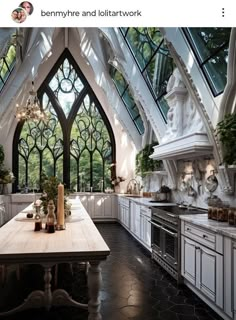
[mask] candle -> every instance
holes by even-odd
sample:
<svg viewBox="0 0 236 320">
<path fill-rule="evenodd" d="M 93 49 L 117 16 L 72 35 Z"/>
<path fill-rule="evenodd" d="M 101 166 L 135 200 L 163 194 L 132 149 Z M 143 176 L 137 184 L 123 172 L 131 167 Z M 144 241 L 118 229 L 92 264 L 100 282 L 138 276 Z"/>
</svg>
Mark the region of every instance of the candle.
<svg viewBox="0 0 236 320">
<path fill-rule="evenodd" d="M 64 227 L 64 185 L 60 183 L 58 186 L 58 193 L 57 210 L 57 225 L 63 227 Z"/>
</svg>

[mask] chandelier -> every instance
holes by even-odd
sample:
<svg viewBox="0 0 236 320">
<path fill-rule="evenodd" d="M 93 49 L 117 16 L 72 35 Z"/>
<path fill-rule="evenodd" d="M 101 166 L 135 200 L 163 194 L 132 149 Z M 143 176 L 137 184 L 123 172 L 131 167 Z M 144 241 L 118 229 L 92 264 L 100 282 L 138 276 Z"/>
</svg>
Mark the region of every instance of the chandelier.
<svg viewBox="0 0 236 320">
<path fill-rule="evenodd" d="M 40 103 L 35 90 L 34 89 L 34 82 L 32 82 L 32 89 L 29 93 L 29 97 L 28 97 L 26 105 L 22 106 L 16 105 L 16 113 L 15 115 L 18 121 L 27 120 L 31 120 L 35 121 L 44 120 L 44 121 L 48 120 L 48 118 L 44 111 L 40 106 Z"/>
</svg>

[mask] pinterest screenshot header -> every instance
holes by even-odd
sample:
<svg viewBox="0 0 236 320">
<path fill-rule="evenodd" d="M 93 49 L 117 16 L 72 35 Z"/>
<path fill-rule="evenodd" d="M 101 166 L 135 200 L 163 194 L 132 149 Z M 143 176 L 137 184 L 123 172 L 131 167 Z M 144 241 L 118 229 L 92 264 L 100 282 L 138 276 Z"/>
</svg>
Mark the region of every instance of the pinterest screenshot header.
<svg viewBox="0 0 236 320">
<path fill-rule="evenodd" d="M 90 0 L 83 2 L 72 0 L 57 3 L 44 0 L 38 1 L 31 0 L 31 2 L 21 2 L 14 0 L 15 1 L 1 3 L 0 18 L 1 27 L 14 27 L 18 26 L 31 27 L 105 27 L 145 26 L 147 27 L 158 26 L 166 26 L 170 27 L 187 26 L 193 27 L 197 26 L 208 27 L 213 26 L 232 27 L 235 23 L 234 10 L 236 5 L 232 0 L 221 1 L 217 0 L 213 1 L 205 1 L 201 0 L 188 2 L 183 0 L 177 1 L 168 1 L 152 2 L 140 1 L 130 2 L 123 0 L 115 2 L 104 0 L 97 2 Z"/>
</svg>

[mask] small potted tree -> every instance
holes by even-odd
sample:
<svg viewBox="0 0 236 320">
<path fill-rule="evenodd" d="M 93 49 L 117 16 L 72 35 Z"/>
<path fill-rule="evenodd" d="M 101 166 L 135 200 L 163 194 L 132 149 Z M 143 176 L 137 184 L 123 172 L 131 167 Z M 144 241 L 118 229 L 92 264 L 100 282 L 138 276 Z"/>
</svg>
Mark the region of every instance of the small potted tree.
<svg viewBox="0 0 236 320">
<path fill-rule="evenodd" d="M 221 142 L 223 146 L 223 160 L 226 166 L 229 167 L 235 167 L 236 163 L 236 142 L 235 144 L 236 138 L 236 113 L 233 114 L 230 114 L 226 115 L 224 119 L 218 123 L 216 129 L 216 133 L 220 135 L 219 136 Z"/>
</svg>

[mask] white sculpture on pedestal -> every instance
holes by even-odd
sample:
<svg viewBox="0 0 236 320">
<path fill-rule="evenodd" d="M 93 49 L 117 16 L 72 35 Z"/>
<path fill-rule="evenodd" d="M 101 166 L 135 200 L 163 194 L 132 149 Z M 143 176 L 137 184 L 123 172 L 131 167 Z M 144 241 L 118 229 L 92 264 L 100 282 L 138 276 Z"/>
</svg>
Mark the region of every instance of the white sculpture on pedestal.
<svg viewBox="0 0 236 320">
<path fill-rule="evenodd" d="M 204 125 L 202 121 L 194 103 L 184 83 L 181 75 L 178 69 L 176 67 L 168 82 L 167 87 L 167 94 L 165 97 L 167 101 L 170 108 L 167 115 L 167 128 L 166 132 L 161 141 L 162 144 L 168 141 L 174 140 L 177 138 L 193 132 L 205 132 Z"/>
</svg>

